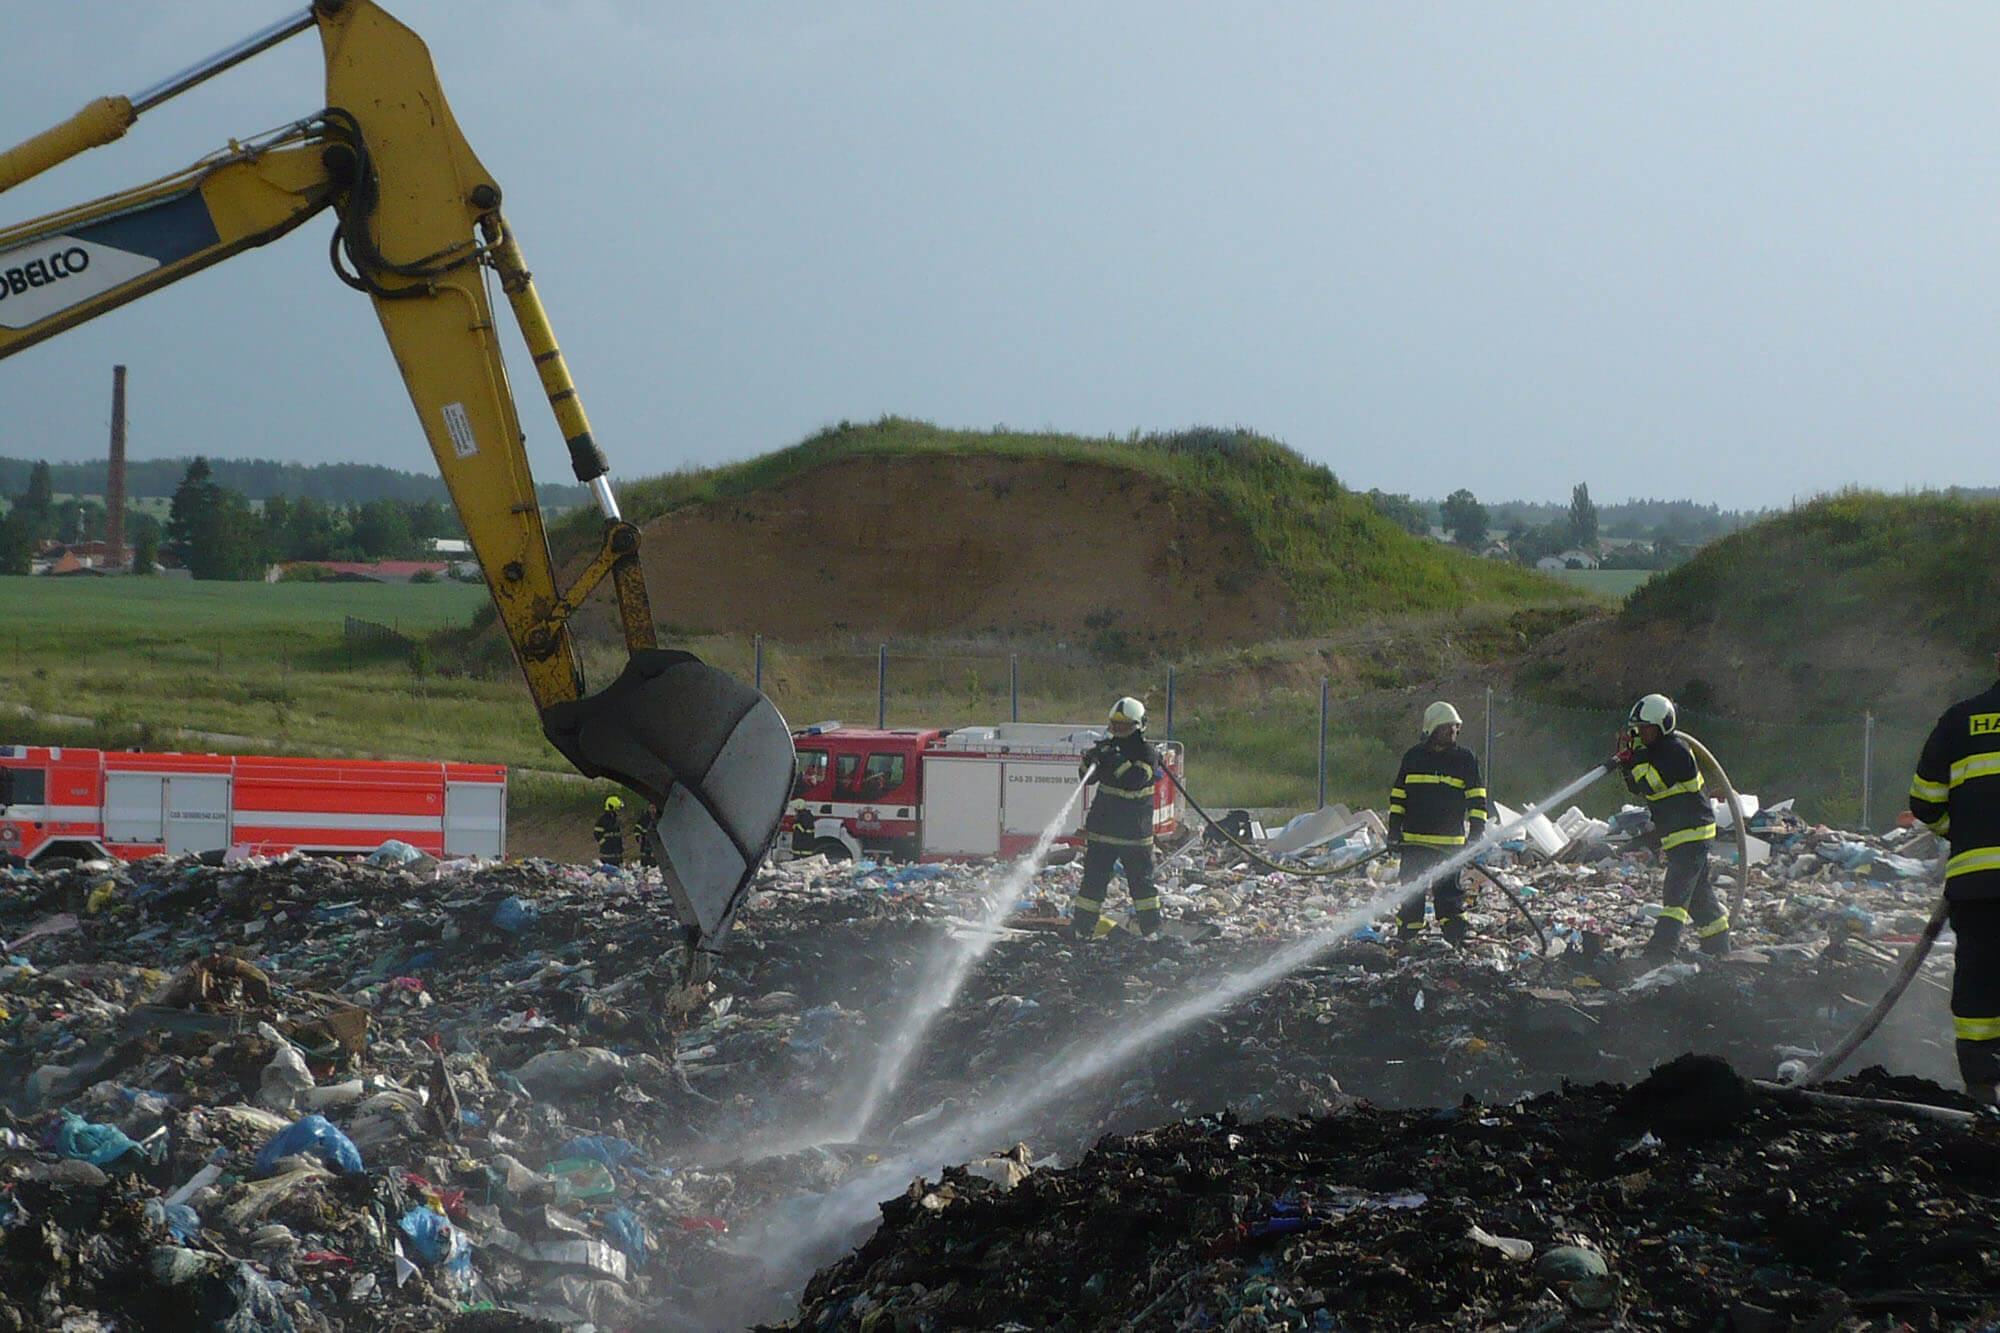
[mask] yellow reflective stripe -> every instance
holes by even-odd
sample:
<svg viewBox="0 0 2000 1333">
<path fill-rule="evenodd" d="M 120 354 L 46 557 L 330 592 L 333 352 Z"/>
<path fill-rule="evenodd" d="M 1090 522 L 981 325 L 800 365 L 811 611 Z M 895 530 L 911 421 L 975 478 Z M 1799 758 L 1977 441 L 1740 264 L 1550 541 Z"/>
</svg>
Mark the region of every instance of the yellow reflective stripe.
<svg viewBox="0 0 2000 1333">
<path fill-rule="evenodd" d="M 1690 779 L 1670 786 L 1666 784 L 1663 777 L 1653 765 L 1641 762 L 1633 767 L 1632 772 L 1634 777 L 1646 783 L 1648 789 L 1647 800 L 1657 800 L 1674 795 L 1696 793 L 1703 790 L 1704 780 L 1699 771 Z"/>
<path fill-rule="evenodd" d="M 1954 1017 L 1954 1026 L 1956 1039 L 1962 1041 L 1985 1041 L 2000 1040 L 2000 1017 L 1980 1018 Z"/>
<path fill-rule="evenodd" d="M 1133 899 L 1133 906 L 1136 911 L 1158 911 L 1160 907 L 1160 899 L 1156 896 L 1143 899 Z"/>
<path fill-rule="evenodd" d="M 1971 848 L 1952 856 L 1947 863 L 1946 878 L 1989 870 L 2000 870 L 2000 848 L 1992 847 Z"/>
<path fill-rule="evenodd" d="M 1937 835 L 1949 837 L 1950 820 L 1949 815 L 1946 814 L 1934 821 L 1928 821 L 1927 824 Z"/>
<path fill-rule="evenodd" d="M 1150 847 L 1153 843 L 1153 838 L 1149 836 L 1134 839 L 1117 837 L 1086 830 L 1086 841 L 1118 846 L 1137 847 Z"/>
<path fill-rule="evenodd" d="M 1401 785 L 1392 786 L 1391 793 L 1392 799 L 1400 800 L 1406 798 L 1407 794 L 1405 788 Z"/>
<path fill-rule="evenodd" d="M 1671 920 L 1683 924 L 1691 923 L 1691 916 L 1686 909 L 1674 907 L 1663 907 L 1659 913 L 1660 919 Z"/>
<path fill-rule="evenodd" d="M 1955 787 L 1961 783 L 1972 779 L 2000 775 L 2000 753 L 1983 753 L 1964 758 L 1953 763 L 1950 770 L 1950 786 Z"/>
<path fill-rule="evenodd" d="M 1914 775 L 1910 787 L 1909 796 L 1915 799 L 1938 803 L 1944 803 L 1949 798 L 1949 787 L 1945 783 L 1929 781 L 1920 775 Z"/>
<path fill-rule="evenodd" d="M 1389 813 L 1393 815 L 1401 815 L 1407 813 L 1401 803 L 1392 802 L 1389 808 Z"/>
<path fill-rule="evenodd" d="M 1663 850 L 1697 841 L 1713 839 L 1716 835 L 1716 825 L 1709 823 L 1676 832 L 1663 837 L 1661 845 Z"/>
<path fill-rule="evenodd" d="M 1094 913 L 1101 912 L 1103 905 L 1103 900 L 1092 900 L 1084 898 L 1079 895 L 1073 899 L 1073 909 L 1086 910 Z"/>
<path fill-rule="evenodd" d="M 1465 794 L 1468 798 L 1485 798 L 1487 795 L 1487 789 L 1483 787 L 1469 788 L 1466 789 Z"/>
<path fill-rule="evenodd" d="M 1725 911 L 1718 918 L 1704 926 L 1700 927 L 1697 932 L 1698 938 L 1708 938 L 1726 932 L 1730 929 L 1730 919 Z"/>
<path fill-rule="evenodd" d="M 1446 785 L 1462 789 L 1466 786 L 1463 779 L 1447 775 L 1439 774 L 1412 773 L 1405 776 L 1405 783 L 1410 784 L 1423 784 Z"/>
<path fill-rule="evenodd" d="M 1129 789 L 1099 784 L 1100 795 L 1105 795 L 1131 799 L 1149 799 L 1153 796 L 1156 784 L 1150 784 L 1143 788 L 1135 789 Z"/>
<path fill-rule="evenodd" d="M 1402 835 L 1404 842 L 1428 845 L 1451 846 L 1462 846 L 1465 840 L 1463 834 L 1451 835 L 1432 835 L 1409 832 L 1405 830 Z"/>
</svg>

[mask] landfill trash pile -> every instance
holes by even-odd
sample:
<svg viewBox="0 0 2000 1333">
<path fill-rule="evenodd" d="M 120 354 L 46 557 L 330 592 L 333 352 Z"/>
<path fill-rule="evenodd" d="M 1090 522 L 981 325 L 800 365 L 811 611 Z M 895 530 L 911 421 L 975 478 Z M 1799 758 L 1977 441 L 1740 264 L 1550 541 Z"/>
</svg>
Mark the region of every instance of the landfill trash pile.
<svg viewBox="0 0 2000 1333">
<path fill-rule="evenodd" d="M 1103 1134 L 1199 1138 L 1226 1108 L 1247 1137 L 1260 1117 L 1332 1116 L 1353 1124 L 1402 1123 L 1376 1107 L 1508 1105 L 1575 1079 L 1632 1083 L 1687 1049 L 1721 1054 L 1753 1078 L 1832 1044 L 1879 994 L 1910 918 L 1920 925 L 1935 884 L 1849 865 L 1842 843 L 1904 857 L 1886 841 L 1769 824 L 1771 859 L 1752 869 L 1735 955 L 1641 970 L 1623 946 L 1643 939 L 1659 870 L 1636 844 L 1553 862 L 1520 845 L 1490 858 L 1549 929 L 1549 953 L 1473 871 L 1472 945 L 1396 951 L 1364 923 L 1278 983 L 1053 1096 L 1025 1096 L 1068 1062 L 1381 895 L 1391 870 L 1381 862 L 1330 880 L 1267 872 L 1207 843 L 1188 848 L 1162 878 L 1175 940 L 1146 943 L 1121 930 L 1085 945 L 1066 938 L 1074 864 L 1044 869 L 997 932 L 980 929 L 979 895 L 1006 867 L 891 866 L 808 859 L 769 867 L 712 974 L 694 979 L 658 880 L 541 862 L 349 863 L 300 856 L 211 866 L 190 858 L 87 865 L 0 880 L 0 1101 L 0 1329 L 173 1326 L 233 1330 L 739 1327 L 792 1314 L 815 1266 L 846 1255 L 868 1230 L 818 1229 L 813 1207 L 975 1112 L 1005 1122 L 989 1144 L 956 1158 L 982 1183 L 1062 1179 Z M 1950 1041 L 1934 976 L 1854 1062 L 1946 1077 Z M 931 960 L 988 946 L 893 1082 L 880 1062 Z M 867 1207 L 951 1163 L 918 1158 Z M 1559 1117 L 1582 1124 L 1605 1093 L 1581 1093 Z M 1511 1194 L 1513 1172 L 1488 1166 L 1484 1179 Z M 1387 1189 L 1335 1173 L 1327 1188 Z"/>
<path fill-rule="evenodd" d="M 1729 1330 L 1990 1329 L 2000 1317 L 2000 1256 L 1991 1219 L 2000 1203 L 2000 1121 L 1978 1130 L 1928 1123 L 1897 1110 L 1823 1105 L 1753 1087 L 1718 1060 L 1685 1056 L 1634 1087 L 1574 1087 L 1508 1103 L 1396 1112 L 1362 1104 L 1328 1115 L 1246 1121 L 1219 1113 L 1102 1141 L 1072 1170 L 1033 1173 L 1011 1188 L 953 1169 L 882 1205 L 883 1225 L 854 1255 L 818 1275 L 792 1328 L 1327 1330 L 1696 1328 Z M 1843 1091 L 1909 1092 L 1885 1078 Z"/>
</svg>

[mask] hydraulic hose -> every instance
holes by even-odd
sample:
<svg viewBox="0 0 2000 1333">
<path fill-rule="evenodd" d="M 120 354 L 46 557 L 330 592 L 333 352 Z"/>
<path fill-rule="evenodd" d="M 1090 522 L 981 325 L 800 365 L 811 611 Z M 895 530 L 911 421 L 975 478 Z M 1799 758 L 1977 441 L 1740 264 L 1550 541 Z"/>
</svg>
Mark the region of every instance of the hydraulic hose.
<svg viewBox="0 0 2000 1333">
<path fill-rule="evenodd" d="M 1922 932 L 1882 997 L 1850 1034 L 1835 1048 L 1817 1061 L 1807 1072 L 1802 1082 L 1809 1085 L 1825 1081 L 1871 1036 L 1911 983 L 1945 925 L 1948 915 L 1948 900 L 1941 895 Z"/>
<path fill-rule="evenodd" d="M 1269 859 L 1235 837 L 1202 807 L 1177 774 L 1163 766 L 1163 770 L 1197 813 L 1228 842 L 1256 862 L 1280 873 L 1305 877 L 1324 877 L 1352 871 L 1387 853 L 1392 848 L 1384 847 L 1355 862 L 1333 869 L 1309 869 L 1285 866 Z M 1497 887 L 1534 929 L 1543 955 L 1547 955 L 1547 938 L 1541 927 L 1518 896 L 1495 876 L 1476 866 L 1487 880 Z M 1486 846 L 1498 840 L 1496 827 L 1446 862 L 1456 860 L 1460 866 L 1471 864 Z M 1601 764 L 1589 777 L 1585 785 L 1605 775 L 1610 770 Z"/>
<path fill-rule="evenodd" d="M 1680 730 L 1679 735 L 1687 742 L 1698 758 L 1706 763 L 1714 773 L 1729 800 L 1739 853 L 1739 863 L 1730 908 L 1732 919 L 1743 916 L 1749 866 L 1748 836 L 1746 827 L 1747 819 L 1742 800 L 1730 781 L 1726 772 L 1714 755 L 1697 737 Z"/>
</svg>

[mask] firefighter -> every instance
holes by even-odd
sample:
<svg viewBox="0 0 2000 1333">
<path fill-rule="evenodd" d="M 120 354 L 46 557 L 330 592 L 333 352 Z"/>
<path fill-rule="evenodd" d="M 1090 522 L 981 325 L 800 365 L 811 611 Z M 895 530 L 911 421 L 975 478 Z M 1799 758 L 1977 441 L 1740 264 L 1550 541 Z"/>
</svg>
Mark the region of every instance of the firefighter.
<svg viewBox="0 0 2000 1333">
<path fill-rule="evenodd" d="M 1924 744 L 1910 787 L 1909 810 L 1949 844 L 1944 892 L 1957 946 L 1950 1000 L 1961 1076 L 1969 1096 L 1988 1105 L 1996 1103 L 1996 1086 L 2000 1084 L 2000 680 L 1983 692 L 1953 704 L 1940 718 Z M 1994 658 L 1995 675 L 2000 677 L 2000 652 Z"/>
<path fill-rule="evenodd" d="M 622 866 L 624 858 L 624 846 L 621 828 L 620 814 L 623 804 L 621 797 L 614 795 L 606 798 L 602 810 L 593 827 L 600 862 L 605 866 L 615 868 Z"/>
<path fill-rule="evenodd" d="M 1404 754 L 1391 790 L 1388 827 L 1389 846 L 1400 850 L 1400 882 L 1415 882 L 1465 846 L 1469 829 L 1475 839 L 1484 833 L 1491 808 L 1476 756 L 1456 741 L 1463 721 L 1452 704 L 1440 700 L 1429 705 L 1422 718 L 1423 739 Z M 1456 872 L 1437 878 L 1430 886 L 1438 928 L 1450 943 L 1463 944 L 1468 932 L 1463 912 L 1464 892 Z M 1426 926 L 1425 894 L 1421 887 L 1402 903 L 1398 917 L 1398 939 L 1406 945 L 1420 938 Z"/>
<path fill-rule="evenodd" d="M 656 831 L 663 812 L 657 806 L 649 802 L 644 813 L 644 822 L 633 830 L 638 844 L 638 864 L 644 869 L 658 869 Z"/>
<path fill-rule="evenodd" d="M 1731 951 L 1730 922 L 1713 889 L 1710 872 L 1710 846 L 1717 832 L 1699 764 L 1689 745 L 1676 733 L 1677 713 L 1672 700 L 1654 692 L 1633 704 L 1610 765 L 1617 767 L 1630 791 L 1645 799 L 1665 863 L 1662 904 L 1653 935 L 1642 956 L 1647 963 L 1667 962 L 1677 951 L 1683 926 L 1693 925 L 1703 953 L 1721 955 Z"/>
<path fill-rule="evenodd" d="M 1142 935 L 1156 938 L 1160 929 L 1160 904 L 1151 876 L 1155 785 L 1161 768 L 1160 753 L 1143 738 L 1145 708 L 1138 699 L 1124 696 L 1111 705 L 1107 735 L 1083 755 L 1078 772 L 1098 787 L 1085 819 L 1086 844 L 1080 885 L 1073 903 L 1072 933 L 1078 941 L 1095 936 L 1114 865 L 1122 866 Z"/>
</svg>

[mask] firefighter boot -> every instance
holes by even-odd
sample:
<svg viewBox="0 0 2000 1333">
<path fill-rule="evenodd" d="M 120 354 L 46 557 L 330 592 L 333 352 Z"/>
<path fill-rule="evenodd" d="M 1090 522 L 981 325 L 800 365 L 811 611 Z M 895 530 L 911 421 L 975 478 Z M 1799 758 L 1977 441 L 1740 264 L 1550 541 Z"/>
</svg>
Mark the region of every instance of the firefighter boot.
<svg viewBox="0 0 2000 1333">
<path fill-rule="evenodd" d="M 1148 939 L 1153 939 L 1159 937 L 1161 926 L 1161 916 L 1159 900 L 1156 895 L 1134 901 L 1135 914 L 1139 930 L 1142 936 Z"/>
<path fill-rule="evenodd" d="M 1679 922 L 1665 917 L 1657 919 L 1654 933 L 1640 957 L 1647 966 L 1657 966 L 1671 961 L 1678 950 L 1681 926 Z"/>
<path fill-rule="evenodd" d="M 1964 1085 L 1967 1096 L 1976 1102 L 1988 1106 L 2000 1105 L 2000 1088 L 1993 1084 L 1968 1084 Z"/>
<path fill-rule="evenodd" d="M 1731 952 L 1732 947 L 1730 930 L 1726 927 L 1721 931 L 1703 936 L 1700 940 L 1700 947 L 1703 954 L 1711 956 L 1723 956 Z"/>
<path fill-rule="evenodd" d="M 1093 903 L 1079 898 L 1074 900 L 1071 924 L 1071 937 L 1078 942 L 1087 942 L 1095 937 L 1099 925 L 1101 910 L 1101 903 Z"/>
<path fill-rule="evenodd" d="M 1440 930 L 1445 939 L 1454 946 L 1464 946 L 1469 936 L 1469 928 L 1464 916 L 1453 916 L 1440 920 Z"/>
</svg>

